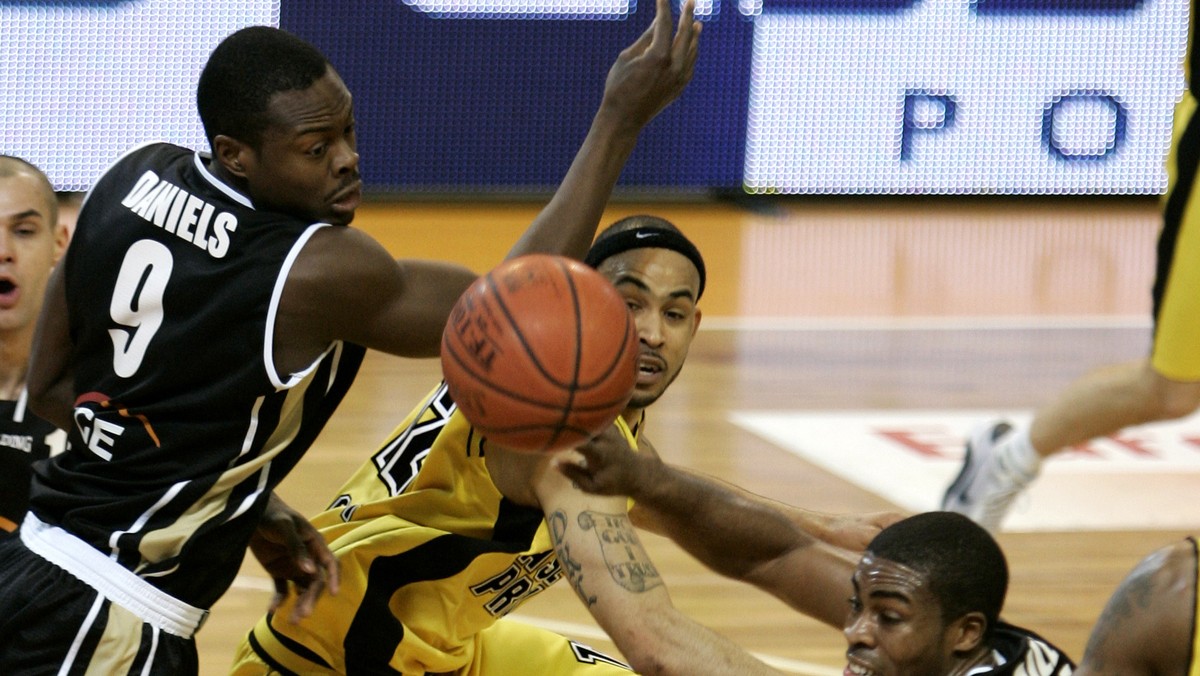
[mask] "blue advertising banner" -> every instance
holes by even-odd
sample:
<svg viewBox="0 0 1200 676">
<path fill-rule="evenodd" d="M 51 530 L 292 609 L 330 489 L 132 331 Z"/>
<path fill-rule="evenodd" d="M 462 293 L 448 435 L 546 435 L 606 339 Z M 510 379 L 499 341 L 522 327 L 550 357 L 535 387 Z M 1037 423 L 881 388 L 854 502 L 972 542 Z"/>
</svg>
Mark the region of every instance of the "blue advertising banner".
<svg viewBox="0 0 1200 676">
<path fill-rule="evenodd" d="M 671 193 L 716 190 L 766 194 L 910 193 L 1155 194 L 1163 192 L 1172 110 L 1182 91 L 1189 0 L 698 0 L 697 14 L 705 24 L 700 62 L 689 90 L 647 128 L 621 179 L 620 190 Z M 205 143 L 194 109 L 194 84 L 207 54 L 224 35 L 246 24 L 279 25 L 312 41 L 328 55 L 355 95 L 364 177 L 374 192 L 447 194 L 542 193 L 556 186 L 587 131 L 611 61 L 650 23 L 655 5 L 645 0 L 0 0 L 0 152 L 22 155 L 44 167 L 61 190 L 83 190 L 124 148 L 146 139 L 164 139 L 203 149 Z"/>
<path fill-rule="evenodd" d="M 361 138 L 371 140 L 363 157 L 364 176 L 373 184 L 407 190 L 544 190 L 557 185 L 582 141 L 601 98 L 605 74 L 620 51 L 635 40 L 653 20 L 654 2 L 626 0 L 546 0 L 542 2 L 402 2 L 398 0 L 291 0 L 282 6 L 281 25 L 318 45 L 328 55 L 354 93 Z M 707 18 L 702 39 L 703 55 L 688 91 L 648 127 L 622 178 L 622 185 L 669 189 L 700 189 L 739 186 L 741 179 L 753 24 L 736 13 Z"/>
</svg>

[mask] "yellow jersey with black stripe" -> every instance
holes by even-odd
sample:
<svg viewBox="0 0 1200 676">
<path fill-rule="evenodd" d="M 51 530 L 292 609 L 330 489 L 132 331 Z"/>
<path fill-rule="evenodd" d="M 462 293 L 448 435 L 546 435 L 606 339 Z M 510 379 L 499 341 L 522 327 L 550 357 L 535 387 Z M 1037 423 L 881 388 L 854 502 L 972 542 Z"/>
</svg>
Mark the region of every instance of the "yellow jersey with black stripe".
<svg viewBox="0 0 1200 676">
<path fill-rule="evenodd" d="M 330 507 L 313 519 L 341 564 L 341 588 L 337 596 L 323 596 L 311 617 L 295 625 L 289 622 L 290 605 L 260 620 L 247 639 L 261 660 L 282 673 L 389 673 L 420 674 L 458 671 L 475 660 L 476 637 L 526 600 L 562 577 L 541 510 L 512 503 L 496 489 L 486 466 L 487 441 L 474 431 L 441 383 L 343 487 Z M 616 423 L 633 446 L 636 437 L 621 418 Z"/>
</svg>

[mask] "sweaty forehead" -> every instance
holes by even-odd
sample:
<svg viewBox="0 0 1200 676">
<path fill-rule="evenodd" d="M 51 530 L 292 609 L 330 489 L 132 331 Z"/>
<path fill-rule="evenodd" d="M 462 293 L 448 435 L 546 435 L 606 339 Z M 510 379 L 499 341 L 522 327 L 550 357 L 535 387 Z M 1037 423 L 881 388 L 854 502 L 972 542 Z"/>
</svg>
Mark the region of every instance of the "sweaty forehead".
<svg viewBox="0 0 1200 676">
<path fill-rule="evenodd" d="M 625 281 L 636 281 L 651 287 L 653 290 L 671 293 L 681 290 L 689 291 L 693 300 L 697 297 L 699 286 L 699 272 L 690 259 L 674 250 L 661 248 L 639 248 L 618 253 L 604 260 L 597 269 L 617 285 Z"/>
<path fill-rule="evenodd" d="M 909 596 L 916 596 L 929 593 L 926 575 L 906 565 L 887 559 L 877 557 L 868 552 L 862 556 L 854 574 L 854 580 L 860 592 L 865 594 L 875 590 L 902 593 Z"/>
</svg>

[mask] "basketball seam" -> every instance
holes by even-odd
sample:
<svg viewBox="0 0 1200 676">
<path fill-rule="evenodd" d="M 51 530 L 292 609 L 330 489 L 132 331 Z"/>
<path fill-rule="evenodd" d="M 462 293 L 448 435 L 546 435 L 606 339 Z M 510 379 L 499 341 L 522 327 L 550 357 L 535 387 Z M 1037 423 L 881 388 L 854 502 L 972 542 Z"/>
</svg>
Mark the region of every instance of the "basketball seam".
<svg viewBox="0 0 1200 676">
<path fill-rule="evenodd" d="M 601 350 L 601 354 L 608 354 L 610 360 L 599 367 L 600 373 L 589 383 L 582 383 L 584 348 L 584 322 L 581 289 L 568 260 L 555 260 L 553 268 L 561 274 L 570 298 L 574 325 L 574 359 L 569 380 L 557 377 L 550 371 L 544 355 L 538 353 L 515 316 L 511 302 L 502 292 L 498 276 L 494 270 L 485 274 L 482 280 L 497 314 L 532 368 L 529 375 L 532 379 L 538 376 L 548 385 L 559 390 L 562 397 L 557 401 L 549 402 L 493 380 L 491 375 L 476 368 L 477 364 L 468 358 L 454 339 L 456 334 L 443 335 L 444 354 L 481 389 L 516 403 L 551 414 L 546 421 L 509 425 L 497 424 L 493 421 L 482 425 L 472 421 L 472 426 L 485 435 L 524 434 L 539 431 L 549 438 L 538 441 L 543 450 L 557 446 L 568 434 L 586 438 L 592 434 L 594 427 L 581 419 L 598 412 L 607 412 L 628 402 L 628 395 L 607 397 L 605 402 L 583 403 L 584 394 L 599 389 L 604 392 L 617 366 L 627 359 L 631 343 L 632 319 L 628 311 L 623 313 L 623 334 L 614 351 Z M 602 316 L 599 321 L 607 324 L 607 318 Z"/>
</svg>

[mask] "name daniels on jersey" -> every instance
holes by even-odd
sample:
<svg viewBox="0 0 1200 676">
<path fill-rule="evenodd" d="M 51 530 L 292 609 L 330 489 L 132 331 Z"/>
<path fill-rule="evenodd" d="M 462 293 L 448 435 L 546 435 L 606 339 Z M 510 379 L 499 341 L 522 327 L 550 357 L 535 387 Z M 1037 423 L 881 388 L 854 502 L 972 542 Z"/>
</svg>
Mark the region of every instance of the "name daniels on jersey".
<svg viewBox="0 0 1200 676">
<path fill-rule="evenodd" d="M 121 203 L 148 222 L 194 244 L 215 258 L 223 258 L 228 251 L 230 243 L 229 233 L 237 229 L 237 217 L 228 212 L 216 210 L 212 205 L 169 182 L 161 179 L 152 171 L 147 171 L 138 180 L 131 191 Z"/>
<path fill-rule="evenodd" d="M 32 436 L 26 435 L 4 434 L 0 434 L 0 447 L 5 447 L 14 449 L 28 453 L 32 452 L 33 446 L 33 440 Z"/>
</svg>

